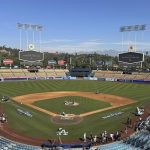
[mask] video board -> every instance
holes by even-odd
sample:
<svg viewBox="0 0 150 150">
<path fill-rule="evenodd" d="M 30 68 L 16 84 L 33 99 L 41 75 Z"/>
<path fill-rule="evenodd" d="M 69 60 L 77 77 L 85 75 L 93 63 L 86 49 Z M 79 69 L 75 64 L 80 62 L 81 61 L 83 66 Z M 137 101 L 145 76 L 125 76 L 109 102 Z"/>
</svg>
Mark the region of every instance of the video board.
<svg viewBox="0 0 150 150">
<path fill-rule="evenodd" d="M 119 62 L 123 62 L 132 64 L 133 63 L 143 62 L 144 60 L 144 54 L 142 53 L 130 52 L 126 52 L 128 53 L 123 53 L 119 54 Z"/>
<path fill-rule="evenodd" d="M 32 62 L 39 61 L 43 61 L 44 59 L 44 53 L 39 52 L 35 51 L 20 51 L 19 54 L 19 60 L 27 61 Z"/>
</svg>

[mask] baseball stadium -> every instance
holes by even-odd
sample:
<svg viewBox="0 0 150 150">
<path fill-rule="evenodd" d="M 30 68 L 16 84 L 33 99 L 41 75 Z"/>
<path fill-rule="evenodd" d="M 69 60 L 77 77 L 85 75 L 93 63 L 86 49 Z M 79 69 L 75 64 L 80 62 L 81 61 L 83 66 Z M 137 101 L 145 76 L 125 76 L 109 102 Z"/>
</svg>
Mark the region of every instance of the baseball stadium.
<svg viewBox="0 0 150 150">
<path fill-rule="evenodd" d="M 0 25 L 1 29 L 0 46 L 0 150 L 150 150 L 150 62 L 149 47 L 148 36 L 148 24 L 135 24 L 138 22 L 145 22 L 148 20 L 146 11 L 149 10 L 148 4 L 135 4 L 127 0 L 124 7 L 119 1 L 114 3 L 95 0 L 77 1 L 70 2 L 69 0 L 57 1 L 39 0 L 36 3 L 35 0 L 25 1 L 14 0 L 13 2 L 1 2 L 2 7 L 0 15 L 2 22 Z M 145 16 L 140 16 L 141 11 Z M 39 24 L 31 23 L 33 22 L 39 22 Z M 140 9 L 144 7 L 143 11 Z M 119 32 L 117 31 L 119 25 Z M 15 31 L 14 24 L 16 25 Z M 12 28 L 12 22 L 14 23 Z"/>
<path fill-rule="evenodd" d="M 150 113 L 150 92 L 149 94 L 150 73 L 144 73 L 132 72 L 132 74 L 125 74 L 121 71 L 112 71 L 108 70 L 104 71 L 100 70 L 92 70 L 87 68 L 63 69 L 39 69 L 35 71 L 35 68 L 25 69 L 9 69 L 0 69 L 1 80 L 0 85 L 1 101 L 0 99 L 1 125 L 1 143 L 2 148 L 15 149 L 56 149 L 57 147 L 65 149 L 69 149 L 73 148 L 82 149 L 95 147 L 98 149 L 108 149 L 109 146 L 114 147 L 134 149 L 140 149 L 141 147 L 137 148 L 133 146 L 132 141 L 140 136 L 145 140 L 145 145 L 141 142 L 145 148 L 149 146 L 148 137 L 149 139 L 149 118 L 147 118 Z M 30 61 L 33 52 L 35 51 L 27 52 Z M 135 128 L 141 131 L 136 132 Z M 129 55 L 129 53 L 124 53 L 124 55 Z M 142 131 L 144 126 L 146 130 Z M 138 53 L 134 52 L 135 56 Z"/>
</svg>

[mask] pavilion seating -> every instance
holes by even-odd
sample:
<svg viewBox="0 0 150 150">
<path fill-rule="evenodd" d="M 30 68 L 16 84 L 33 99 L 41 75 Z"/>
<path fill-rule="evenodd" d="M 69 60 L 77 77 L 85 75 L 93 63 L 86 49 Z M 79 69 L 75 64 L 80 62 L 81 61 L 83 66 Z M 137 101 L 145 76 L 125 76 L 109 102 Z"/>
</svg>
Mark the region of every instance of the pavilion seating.
<svg viewBox="0 0 150 150">
<path fill-rule="evenodd" d="M 1 73 L 2 77 L 5 78 L 10 78 L 14 77 L 12 73 L 10 72 L 8 73 Z"/>
<path fill-rule="evenodd" d="M 95 71 L 95 77 L 104 78 L 114 78 L 119 79 L 134 80 L 150 80 L 150 73 L 142 73 L 134 72 L 131 74 L 122 74 L 122 72 L 120 71 L 103 71 L 97 70 L 99 71 Z"/>
</svg>

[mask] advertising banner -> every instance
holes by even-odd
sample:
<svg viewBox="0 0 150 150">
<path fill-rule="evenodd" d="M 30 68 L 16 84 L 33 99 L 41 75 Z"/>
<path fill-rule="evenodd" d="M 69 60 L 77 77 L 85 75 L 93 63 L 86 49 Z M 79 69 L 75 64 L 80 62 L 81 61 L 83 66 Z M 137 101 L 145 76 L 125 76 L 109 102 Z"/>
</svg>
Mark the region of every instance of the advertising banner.
<svg viewBox="0 0 150 150">
<path fill-rule="evenodd" d="M 13 64 L 13 60 L 11 59 L 4 59 L 3 62 L 4 65 L 12 65 Z"/>
<path fill-rule="evenodd" d="M 104 65 L 104 62 L 102 61 L 96 61 L 96 64 L 97 66 Z"/>
<path fill-rule="evenodd" d="M 112 66 L 112 60 L 108 61 L 105 61 L 105 65 L 110 66 Z"/>
<path fill-rule="evenodd" d="M 48 65 L 52 65 L 56 64 L 56 61 L 54 60 L 48 60 Z"/>
<path fill-rule="evenodd" d="M 58 65 L 60 65 L 60 66 L 65 64 L 65 61 L 63 60 L 58 60 Z"/>
<path fill-rule="evenodd" d="M 106 81 L 112 81 L 112 82 L 116 80 L 113 78 L 106 78 Z"/>
</svg>

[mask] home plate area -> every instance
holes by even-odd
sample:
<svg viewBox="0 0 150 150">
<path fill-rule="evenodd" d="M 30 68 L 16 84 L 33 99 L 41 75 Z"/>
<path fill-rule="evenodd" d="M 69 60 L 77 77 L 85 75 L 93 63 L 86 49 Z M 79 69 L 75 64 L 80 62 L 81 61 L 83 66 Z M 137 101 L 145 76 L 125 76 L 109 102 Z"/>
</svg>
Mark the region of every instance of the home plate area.
<svg viewBox="0 0 150 150">
<path fill-rule="evenodd" d="M 78 115 L 70 114 L 61 114 L 59 115 L 53 116 L 51 117 L 51 121 L 56 124 L 60 124 L 67 125 L 77 124 L 81 122 L 83 119 L 83 118 Z"/>
</svg>

